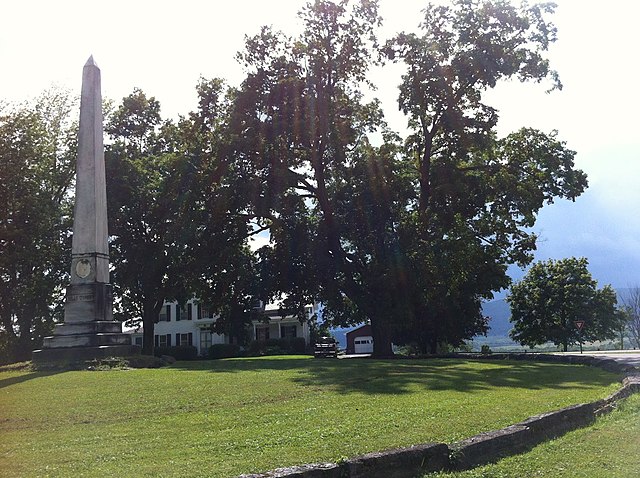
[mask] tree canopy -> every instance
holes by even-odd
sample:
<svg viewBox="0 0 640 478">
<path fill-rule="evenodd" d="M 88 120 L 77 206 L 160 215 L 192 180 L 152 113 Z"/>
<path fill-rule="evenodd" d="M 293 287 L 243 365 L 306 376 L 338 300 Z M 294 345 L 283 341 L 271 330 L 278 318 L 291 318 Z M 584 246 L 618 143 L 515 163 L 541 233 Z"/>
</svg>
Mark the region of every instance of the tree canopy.
<svg viewBox="0 0 640 478">
<path fill-rule="evenodd" d="M 77 125 L 70 118 L 77 102 L 65 91 L 53 89 L 46 92 L 31 103 L 0 109 L 0 360 L 27 360 L 33 349 L 41 345 L 43 337 L 51 331 L 54 320 L 61 309 L 62 294 L 70 263 L 70 219 L 73 206 L 69 193 L 74 178 Z"/>
<path fill-rule="evenodd" d="M 483 93 L 503 79 L 548 80 L 559 88 L 558 78 L 543 55 L 555 36 L 555 28 L 543 18 L 553 10 L 550 6 L 513 6 L 505 2 L 462 0 L 445 7 L 426 7 L 420 35 L 401 34 L 382 47 L 375 36 L 380 20 L 376 2 L 339 2 L 319 1 L 309 4 L 300 14 L 305 30 L 294 40 L 265 28 L 256 36 L 247 39 L 246 50 L 239 55 L 248 72 L 238 93 L 235 117 L 256 186 L 256 213 L 271 233 L 271 244 L 262 254 L 277 261 L 280 269 L 297 263 L 298 279 L 278 284 L 290 300 L 316 297 L 325 304 L 325 316 L 342 326 L 366 319 L 371 320 L 375 356 L 391 355 L 391 342 L 417 341 L 421 350 L 435 352 L 439 344 L 457 345 L 487 328 L 479 309 L 482 300 L 509 283 L 507 265 L 530 263 L 537 238 L 529 231 L 540 208 L 558 197 L 575 198 L 586 188 L 586 175 L 573 167 L 574 153 L 554 134 L 524 128 L 502 139 L 496 136 L 497 111 L 482 102 Z M 399 107 L 407 116 L 410 135 L 404 140 L 386 129 L 379 103 L 363 101 L 367 73 L 383 53 L 391 60 L 403 62 L 408 67 L 400 88 Z M 376 147 L 367 139 L 372 131 L 382 131 L 382 144 Z"/>
<path fill-rule="evenodd" d="M 588 262 L 586 258 L 567 258 L 567 259 L 538 262 L 531 267 L 524 278 L 518 283 L 513 285 L 507 299 L 511 308 L 511 317 L 514 327 L 510 335 L 516 341 L 524 345 L 533 346 L 551 342 L 562 347 L 565 352 L 569 346 L 586 341 L 605 340 L 615 338 L 622 325 L 623 318 L 616 308 L 617 298 L 615 292 L 609 284 L 600 289 L 588 270 Z M 584 322 L 579 328 L 577 322 Z"/>
<path fill-rule="evenodd" d="M 385 42 L 377 34 L 382 21 L 376 0 L 313 0 L 300 11 L 301 32 L 293 37 L 266 27 L 247 39 L 237 58 L 244 69 L 244 80 L 236 87 L 228 87 L 222 79 L 201 79 L 197 86 L 198 104 L 193 112 L 174 120 L 162 120 L 159 101 L 137 88 L 110 112 L 105 130 L 109 137 L 106 153 L 109 222 L 114 284 L 120 318 L 141 318 L 144 324 L 144 351 L 153 350 L 153 329 L 163 302 L 198 297 L 219 317 L 215 327 L 241 340 L 243 326 L 253 318 L 255 301 L 280 301 L 283 311 L 303 317 L 305 304 L 322 301 L 327 324 L 346 326 L 371 321 L 375 356 L 392 355 L 391 344 L 415 343 L 422 352 L 435 352 L 444 346 L 455 346 L 488 329 L 480 303 L 510 284 L 507 266 L 531 263 L 537 237 L 531 231 L 540 208 L 558 198 L 576 199 L 587 186 L 586 174 L 574 167 L 575 153 L 554 133 L 524 127 L 504 137 L 497 136 L 498 111 L 485 102 L 485 93 L 504 80 L 547 82 L 551 90 L 562 87 L 545 54 L 557 35 L 550 20 L 553 4 L 514 4 L 501 0 L 456 0 L 446 5 L 426 5 L 416 33 L 401 33 Z M 407 118 L 407 131 L 401 135 L 388 129 L 379 100 L 370 99 L 372 67 L 393 61 L 404 65 L 397 105 Z M 18 148 L 24 164 L 41 156 L 35 145 L 26 144 Z M 0 124 L 7 138 L 23 126 L 7 122 Z M 250 238 L 266 234 L 268 243 L 254 251 Z M 26 257 L 6 255 L 1 260 L 29 265 Z M 67 141 L 64 150 L 72 156 L 74 146 Z M 49 211 L 60 219 L 66 217 L 62 211 Z M 35 139 L 50 133 L 36 129 Z M 60 273 L 53 282 L 63 287 Z M 18 175 L 19 164 L 8 175 Z M 49 305 L 52 296 L 41 295 Z"/>
<path fill-rule="evenodd" d="M 197 88 L 199 102 L 197 110 L 177 122 L 161 120 L 159 101 L 137 90 L 123 100 L 110 117 L 106 130 L 113 140 L 106 150 L 107 178 L 111 256 L 114 267 L 113 280 L 119 300 L 121 318 L 143 319 L 143 353 L 152 353 L 154 345 L 154 327 L 164 302 L 168 300 L 187 301 L 197 292 L 213 312 L 220 312 L 233 301 L 235 306 L 243 294 L 233 288 L 228 275 L 237 280 L 237 270 L 231 266 L 243 258 L 249 227 L 242 213 L 246 200 L 239 183 L 231 184 L 235 176 L 227 155 L 225 124 L 226 99 L 222 80 L 201 80 Z"/>
</svg>

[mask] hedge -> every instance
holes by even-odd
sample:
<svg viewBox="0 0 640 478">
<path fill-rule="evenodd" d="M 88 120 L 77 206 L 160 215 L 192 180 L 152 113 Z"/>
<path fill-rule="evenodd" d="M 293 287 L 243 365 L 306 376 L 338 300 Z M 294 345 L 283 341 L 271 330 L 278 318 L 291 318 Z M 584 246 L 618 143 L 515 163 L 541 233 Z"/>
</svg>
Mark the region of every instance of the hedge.
<svg viewBox="0 0 640 478">
<path fill-rule="evenodd" d="M 213 359 L 226 358 L 237 357 L 241 355 L 241 351 L 239 345 L 235 344 L 214 344 L 209 347 L 208 354 L 208 358 Z"/>
<path fill-rule="evenodd" d="M 165 355 L 173 357 L 177 360 L 194 360 L 198 358 L 198 352 L 196 346 L 173 346 L 169 347 L 156 347 L 154 350 L 154 355 L 159 356 Z"/>
</svg>

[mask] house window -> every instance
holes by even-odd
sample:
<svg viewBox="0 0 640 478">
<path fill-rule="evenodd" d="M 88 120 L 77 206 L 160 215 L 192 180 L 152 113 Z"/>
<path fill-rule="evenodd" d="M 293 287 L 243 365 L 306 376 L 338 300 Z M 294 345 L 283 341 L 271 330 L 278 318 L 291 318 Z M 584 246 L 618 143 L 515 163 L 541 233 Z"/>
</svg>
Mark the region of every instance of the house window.
<svg viewBox="0 0 640 478">
<path fill-rule="evenodd" d="M 212 335 L 211 331 L 207 330 L 201 330 L 200 333 L 200 353 L 202 354 L 206 354 L 211 346 L 212 344 Z"/>
<path fill-rule="evenodd" d="M 166 347 L 170 346 L 170 340 L 168 341 L 167 339 L 168 335 L 163 334 L 161 335 L 155 335 L 155 342 L 157 347 Z"/>
<path fill-rule="evenodd" d="M 190 304 L 186 303 L 188 304 L 181 304 L 183 305 L 178 304 L 176 308 L 176 321 L 183 320 L 190 320 L 192 319 L 191 314 L 191 309 Z"/>
<path fill-rule="evenodd" d="M 143 337 L 139 336 L 138 336 L 134 338 L 134 345 L 141 346 L 143 346 Z"/>
<path fill-rule="evenodd" d="M 201 304 L 198 304 L 198 319 L 203 319 L 210 318 L 213 316 L 212 315 L 208 307 Z"/>
<path fill-rule="evenodd" d="M 289 339 L 294 338 L 297 336 L 297 326 L 295 325 L 281 325 L 280 331 L 281 333 L 281 338 L 285 338 Z"/>
<path fill-rule="evenodd" d="M 164 321 L 169 322 L 171 318 L 171 306 L 169 305 L 165 305 L 161 310 L 159 314 L 159 321 Z"/>
<path fill-rule="evenodd" d="M 192 333 L 176 333 L 176 346 L 191 346 L 192 344 Z"/>
<path fill-rule="evenodd" d="M 269 339 L 269 327 L 264 325 L 262 326 L 256 326 L 256 341 L 261 342 L 263 342 Z"/>
</svg>

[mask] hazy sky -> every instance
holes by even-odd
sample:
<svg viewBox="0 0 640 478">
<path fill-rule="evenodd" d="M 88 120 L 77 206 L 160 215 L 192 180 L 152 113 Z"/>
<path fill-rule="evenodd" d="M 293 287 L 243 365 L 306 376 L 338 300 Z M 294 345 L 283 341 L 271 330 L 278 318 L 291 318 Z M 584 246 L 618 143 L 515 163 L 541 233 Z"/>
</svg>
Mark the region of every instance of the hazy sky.
<svg viewBox="0 0 640 478">
<path fill-rule="evenodd" d="M 559 30 L 559 40 L 551 48 L 550 57 L 564 84 L 563 91 L 546 94 L 544 85 L 503 84 L 486 98 L 500 111 L 499 133 L 504 134 L 522 126 L 533 126 L 548 132 L 555 128 L 570 147 L 578 152 L 577 166 L 589 174 L 591 189 L 574 203 L 564 202 L 543 209 L 535 229 L 542 234 L 537 258 L 585 256 L 590 259 L 592 272 L 599 281 L 621 287 L 640 283 L 640 139 L 639 128 L 640 95 L 638 86 L 640 35 L 637 24 L 640 13 L 640 3 L 635 0 L 557 0 L 558 8 L 554 20 Z M 17 0 L 3 3 L 0 10 L 0 100 L 21 101 L 35 96 L 55 83 L 79 93 L 83 65 L 91 53 L 102 70 L 103 95 L 117 101 L 137 87 L 160 100 L 164 116 L 174 116 L 195 109 L 195 86 L 199 77 L 222 77 L 237 85 L 243 75 L 233 56 L 242 46 L 244 34 L 255 34 L 263 23 L 293 33 L 298 27 L 296 13 L 305 2 L 301 0 L 170 1 L 122 0 L 101 1 Z M 397 32 L 414 30 L 425 2 L 413 0 L 381 0 L 381 13 L 385 21 L 380 37 L 387 38 Z M 396 99 L 400 68 L 389 67 L 371 74 L 391 126 L 399 130 L 406 124 L 397 110 Z"/>
</svg>

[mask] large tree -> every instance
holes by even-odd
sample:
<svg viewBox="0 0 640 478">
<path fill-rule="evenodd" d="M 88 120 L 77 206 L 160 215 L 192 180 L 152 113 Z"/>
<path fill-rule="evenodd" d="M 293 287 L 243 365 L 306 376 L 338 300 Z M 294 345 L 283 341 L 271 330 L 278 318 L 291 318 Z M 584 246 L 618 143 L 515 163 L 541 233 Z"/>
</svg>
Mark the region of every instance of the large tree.
<svg viewBox="0 0 640 478">
<path fill-rule="evenodd" d="M 252 270 L 235 263 L 244 257 L 249 225 L 241 207 L 246 201 L 241 185 L 231 183 L 235 171 L 230 161 L 227 133 L 227 99 L 223 81 L 201 79 L 197 87 L 198 105 L 196 110 L 175 122 L 162 120 L 158 101 L 137 90 L 123 100 L 110 117 L 106 130 L 113 140 L 106 152 L 107 179 L 112 261 L 114 265 L 113 280 L 122 318 L 141 319 L 143 324 L 143 353 L 152 354 L 154 345 L 154 327 L 164 302 L 168 300 L 187 301 L 195 295 L 206 302 L 210 311 L 219 312 L 241 297 L 242 292 L 230 285 L 244 276 L 237 271 L 249 274 Z"/>
<path fill-rule="evenodd" d="M 234 126 L 245 145 L 243 156 L 252 167 L 256 212 L 272 233 L 271 259 L 300 265 L 277 278 L 298 276 L 297 280 L 277 284 L 296 304 L 314 294 L 326 304 L 326 316 L 344 324 L 369 318 L 374 333 L 374 355 L 391 355 L 391 340 L 417 339 L 422 348 L 433 352 L 440 343 L 456 344 L 487 328 L 480 311 L 481 300 L 509 284 L 507 265 L 529 263 L 536 237 L 525 230 L 534 224 L 537 211 L 556 197 L 576 198 L 586 186 L 586 176 L 573 168 L 574 153 L 553 135 L 525 128 L 501 140 L 496 137 L 497 112 L 482 102 L 482 93 L 504 79 L 540 80 L 551 77 L 552 85 L 559 85 L 543 54 L 555 36 L 555 29 L 542 18 L 550 6 L 514 7 L 505 2 L 463 0 L 446 7 L 425 8 L 421 36 L 401 34 L 384 48 L 388 56 L 408 65 L 401 87 L 400 108 L 408 115 L 412 133 L 401 150 L 395 137 L 386 130 L 377 102 L 365 103 L 361 89 L 377 56 L 376 26 L 380 24 L 376 2 L 310 2 L 300 14 L 305 30 L 294 40 L 265 28 L 259 35 L 248 39 L 246 50 L 240 54 L 248 75 L 240 90 L 234 112 Z M 378 148 L 368 144 L 367 135 L 374 130 L 383 131 L 383 142 Z"/>
<path fill-rule="evenodd" d="M 284 305 L 290 312 L 301 311 L 306 303 L 319 298 L 325 305 L 325 318 L 354 322 L 380 314 L 380 304 L 372 283 L 374 276 L 381 281 L 375 290 L 385 290 L 380 272 L 390 261 L 360 248 L 374 246 L 369 240 L 378 231 L 393 226 L 391 216 L 377 217 L 364 210 L 373 203 L 357 202 L 349 191 L 349 185 L 360 187 L 362 200 L 380 201 L 381 209 L 395 208 L 384 199 L 367 196 L 365 189 L 369 168 L 395 161 L 389 154 L 369 146 L 366 135 L 382 124 L 382 115 L 376 102 L 366 103 L 360 88 L 377 56 L 375 30 L 380 21 L 375 1 L 334 2 L 319 0 L 307 5 L 300 13 L 304 31 L 295 39 L 265 28 L 255 37 L 247 39 L 246 49 L 239 56 L 247 71 L 247 76 L 238 93 L 233 119 L 234 131 L 238 132 L 242 147 L 241 154 L 252 176 L 254 210 L 259 224 L 269 228 L 271 244 L 259 252 L 265 270 L 269 271 L 272 280 L 264 282 L 272 298 L 286 294 Z M 355 224 L 361 224 L 367 215 L 378 222 L 373 229 L 358 231 Z M 380 175 L 380 186 L 390 176 Z M 386 250 L 393 245 L 385 243 L 382 248 Z"/>
<path fill-rule="evenodd" d="M 141 90 L 135 90 L 113 111 L 105 129 L 113 141 L 106 148 L 106 158 L 111 262 L 114 266 L 112 276 L 120 319 L 142 319 L 144 333 L 143 353 L 152 354 L 154 343 L 154 325 L 165 300 L 187 300 L 188 296 L 186 276 L 194 257 L 190 248 L 196 226 L 192 220 L 191 186 L 199 165 L 191 163 L 183 153 L 178 129 L 174 123 L 161 121 L 159 101 L 149 98 Z"/>
<path fill-rule="evenodd" d="M 6 108 L 0 111 L 0 211 L 0 350 L 0 361 L 27 360 L 33 349 L 41 346 L 43 337 L 51 332 L 54 320 L 61 311 L 63 287 L 68 274 L 70 237 L 72 203 L 70 193 L 74 175 L 77 126 L 71 115 L 75 110 L 75 101 L 67 92 L 50 89 L 32 103 Z"/>
<path fill-rule="evenodd" d="M 240 138 L 229 125 L 235 91 L 229 89 L 221 79 L 206 80 L 201 78 L 197 86 L 198 108 L 179 123 L 184 152 L 192 164 L 199 164 L 199 169 L 190 186 L 191 194 L 188 200 L 193 202 L 191 219 L 197 226 L 194 236 L 197 240 L 192 244 L 190 252 L 195 257 L 189 269 L 192 294 L 217 318 L 212 327 L 213 332 L 226 334 L 233 343 L 244 344 L 248 338 L 247 326 L 257 315 L 256 301 L 261 294 L 261 278 L 256 256 L 249 246 L 250 239 L 264 230 L 257 222 L 251 207 L 251 197 L 254 189 L 245 159 L 241 153 Z"/>
<path fill-rule="evenodd" d="M 622 324 L 622 315 L 616 310 L 617 296 L 611 286 L 607 285 L 600 289 L 588 270 L 588 261 L 584 258 L 566 258 L 568 259 L 543 261 L 534 264 L 520 282 L 512 286 L 507 300 L 511 308 L 511 317 L 514 327 L 510 335 L 516 341 L 524 345 L 534 346 L 549 342 L 559 345 L 566 352 L 569 346 L 587 341 L 605 340 L 615 338 Z M 576 322 L 583 322 L 583 327 L 579 328 Z"/>
<path fill-rule="evenodd" d="M 414 278 L 412 299 L 413 315 L 399 341 L 413 336 L 425 351 L 435 352 L 438 344 L 458 345 L 465 339 L 486 331 L 487 325 L 481 313 L 481 302 L 495 291 L 508 286 L 507 265 L 514 263 L 524 265 L 531 261 L 537 238 L 530 231 L 541 207 L 559 197 L 574 199 L 586 188 L 586 175 L 573 167 L 574 154 L 555 135 L 524 128 L 499 140 L 496 135 L 498 112 L 483 101 L 483 94 L 503 80 L 539 81 L 550 79 L 552 88 L 561 85 L 543 54 L 555 39 L 555 28 L 544 17 L 554 9 L 551 4 L 515 5 L 505 1 L 458 0 L 449 5 L 427 5 L 418 34 L 401 34 L 388 43 L 385 50 L 390 59 L 403 62 L 407 68 L 400 86 L 399 107 L 407 116 L 411 134 L 405 142 L 406 159 L 414 164 L 416 173 L 414 200 L 410 204 L 410 221 L 403 241 L 410 278 Z"/>
</svg>

